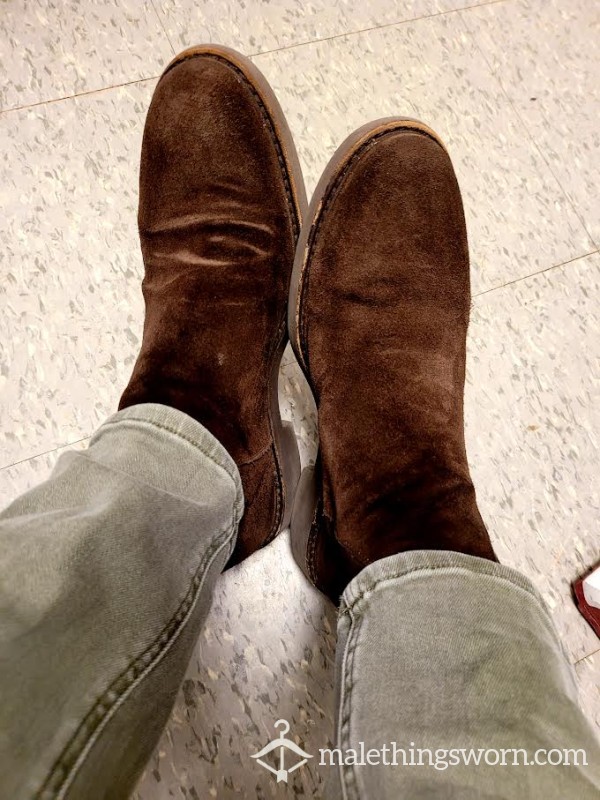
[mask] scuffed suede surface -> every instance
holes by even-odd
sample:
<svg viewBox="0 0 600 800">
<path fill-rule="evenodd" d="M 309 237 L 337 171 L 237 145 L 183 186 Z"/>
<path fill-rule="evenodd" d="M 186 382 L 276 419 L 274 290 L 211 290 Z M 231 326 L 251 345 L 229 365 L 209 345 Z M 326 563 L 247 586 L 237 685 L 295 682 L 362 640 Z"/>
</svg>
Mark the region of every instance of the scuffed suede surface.
<svg viewBox="0 0 600 800">
<path fill-rule="evenodd" d="M 142 347 L 129 384 L 121 400 L 120 408 L 147 401 L 177 408 L 200 422 L 223 444 L 241 470 L 247 510 L 240 527 L 234 562 L 249 554 L 278 531 L 283 513 L 283 490 L 280 465 L 274 448 L 270 400 L 271 384 L 286 340 L 285 315 L 288 287 L 299 224 L 280 143 L 268 110 L 251 81 L 227 59 L 209 52 L 187 56 L 168 68 L 157 87 L 147 117 L 141 158 L 139 225 L 145 272 L 143 287 L 146 309 Z"/>
<path fill-rule="evenodd" d="M 398 128 L 375 136 L 352 159 L 344 174 L 332 181 L 309 241 L 309 256 L 301 298 L 299 328 L 301 349 L 318 405 L 320 446 L 317 474 L 322 483 L 322 497 L 309 543 L 310 566 L 317 583 L 336 601 L 345 585 L 367 564 L 395 553 L 415 549 L 449 550 L 492 559 L 496 558 L 477 507 L 465 452 L 463 413 L 466 338 L 470 304 L 468 248 L 461 197 L 449 157 L 441 145 L 425 132 Z"/>
</svg>

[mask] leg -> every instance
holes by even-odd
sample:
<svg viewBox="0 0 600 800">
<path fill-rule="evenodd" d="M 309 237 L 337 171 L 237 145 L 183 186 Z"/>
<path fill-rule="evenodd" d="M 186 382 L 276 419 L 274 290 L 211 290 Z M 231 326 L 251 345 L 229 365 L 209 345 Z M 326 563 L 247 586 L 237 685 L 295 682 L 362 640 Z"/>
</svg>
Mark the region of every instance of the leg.
<svg viewBox="0 0 600 800">
<path fill-rule="evenodd" d="M 238 470 L 228 453 L 205 428 L 179 411 L 149 403 L 121 411 L 99 429 L 86 452 L 63 454 L 49 480 L 18 499 L 0 517 L 0 572 L 1 614 L 0 795 L 16 799 L 37 797 L 126 798 L 150 754 L 167 719 L 201 625 L 209 609 L 213 585 L 232 552 L 243 507 L 243 496 Z"/>
<path fill-rule="evenodd" d="M 334 772 L 330 796 L 345 798 L 498 798 L 514 800 L 525 798 L 596 798 L 600 789 L 600 748 L 578 704 L 574 675 L 563 653 L 547 610 L 529 581 L 518 572 L 490 561 L 450 552 L 415 551 L 376 561 L 352 581 L 343 594 L 338 627 L 336 744 L 344 751 L 364 745 L 365 751 L 393 743 L 406 752 L 406 762 L 399 751 L 394 765 L 339 766 Z M 479 766 L 464 764 L 459 749 L 493 751 L 484 755 Z M 567 751 L 571 754 L 567 765 L 546 765 Z M 496 766 L 496 751 L 507 751 Z M 387 763 L 393 764 L 391 747 Z"/>
<path fill-rule="evenodd" d="M 577 705 L 573 680 L 544 607 L 526 578 L 498 564 L 477 505 L 465 449 L 463 411 L 466 341 L 470 301 L 468 247 L 460 193 L 448 155 L 434 132 L 414 120 L 386 119 L 358 131 L 338 150 L 317 188 L 298 250 L 289 305 L 291 341 L 315 394 L 319 417 L 320 450 L 316 470 L 303 475 L 292 523 L 293 553 L 311 581 L 340 606 L 337 668 L 339 700 L 338 743 L 341 748 L 379 748 L 394 741 L 398 748 L 526 748 L 532 758 L 536 749 L 586 748 L 589 767 L 464 767 L 342 766 L 337 773 L 336 790 L 344 798 L 449 798 L 594 797 L 600 785 L 597 744 Z"/>
</svg>

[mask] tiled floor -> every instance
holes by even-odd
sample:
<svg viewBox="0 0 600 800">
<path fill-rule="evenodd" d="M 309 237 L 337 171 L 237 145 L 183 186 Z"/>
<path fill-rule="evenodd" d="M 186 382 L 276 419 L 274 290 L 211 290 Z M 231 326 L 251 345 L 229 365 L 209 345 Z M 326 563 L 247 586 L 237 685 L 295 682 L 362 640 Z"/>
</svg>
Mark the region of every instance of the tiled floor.
<svg viewBox="0 0 600 800">
<path fill-rule="evenodd" d="M 0 502 L 5 503 L 46 476 L 63 448 L 83 445 L 96 426 L 114 409 L 140 343 L 142 307 L 139 285 L 142 268 L 136 235 L 137 171 L 143 120 L 158 75 L 176 50 L 200 41 L 217 40 L 250 54 L 275 87 L 296 137 L 310 192 L 334 147 L 356 126 L 375 117 L 398 114 L 423 118 L 447 141 L 463 191 L 471 241 L 474 296 L 466 409 L 470 457 L 482 508 L 502 559 L 534 579 L 550 606 L 570 659 L 575 662 L 586 710 L 600 729 L 600 642 L 572 606 L 569 581 L 600 558 L 598 493 L 600 350 L 600 5 L 589 0 L 427 0 L 302 2 L 292 0 L 209 3 L 204 0 L 4 0 L 0 17 L 0 195 L 3 214 L 0 223 Z M 273 721 L 284 716 L 310 752 L 325 744 L 332 730 L 333 611 L 302 581 L 284 538 L 220 580 L 213 609 L 165 735 L 139 787 L 138 800 L 178 797 L 282 797 L 287 793 L 247 759 L 271 737 Z M 315 453 L 315 419 L 307 389 L 289 353 L 282 369 L 281 394 L 287 416 L 294 419 L 306 461 Z M 313 768 L 297 772 L 294 793 L 318 797 L 321 778 Z"/>
</svg>

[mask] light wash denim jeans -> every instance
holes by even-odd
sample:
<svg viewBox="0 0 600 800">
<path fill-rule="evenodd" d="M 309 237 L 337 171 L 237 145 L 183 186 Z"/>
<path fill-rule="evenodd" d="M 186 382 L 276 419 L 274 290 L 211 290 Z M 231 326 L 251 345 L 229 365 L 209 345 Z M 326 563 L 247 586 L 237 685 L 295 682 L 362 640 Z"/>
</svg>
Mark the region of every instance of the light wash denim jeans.
<svg viewBox="0 0 600 800">
<path fill-rule="evenodd" d="M 237 467 L 222 446 L 200 425 L 180 412 L 150 403 L 120 411 L 99 429 L 86 451 L 63 454 L 50 479 L 12 503 L 0 517 L 0 797 L 4 800 L 56 799 L 117 800 L 128 796 L 160 736 L 208 609 L 215 581 L 231 553 L 244 505 Z M 403 749 L 504 748 L 585 750 L 588 766 L 449 766 L 340 765 L 330 770 L 329 797 L 382 799 L 423 798 L 600 798 L 600 750 L 578 706 L 573 678 L 545 608 L 528 581 L 514 570 L 460 554 L 416 552 L 387 558 L 366 568 L 346 589 L 339 615 L 337 666 L 339 762 L 351 751 L 395 745 Z"/>
</svg>

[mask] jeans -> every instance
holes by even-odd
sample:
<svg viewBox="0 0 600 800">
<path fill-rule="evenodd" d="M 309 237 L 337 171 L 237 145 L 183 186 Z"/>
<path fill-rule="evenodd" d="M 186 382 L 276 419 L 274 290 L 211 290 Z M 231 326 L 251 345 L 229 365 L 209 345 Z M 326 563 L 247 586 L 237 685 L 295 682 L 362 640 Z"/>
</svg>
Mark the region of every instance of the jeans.
<svg viewBox="0 0 600 800">
<path fill-rule="evenodd" d="M 237 467 L 224 449 L 200 424 L 172 408 L 149 404 L 128 408 L 109 419 L 94 436 L 87 451 L 63 454 L 49 479 L 11 504 L 0 517 L 0 797 L 13 800 L 127 798 L 160 736 L 210 604 L 213 586 L 232 552 L 244 499 Z M 579 708 L 573 676 L 544 605 L 527 579 L 508 567 L 455 553 L 418 551 L 388 557 L 365 568 L 345 590 L 339 613 L 336 676 L 338 713 L 335 752 L 323 754 L 328 797 L 355 798 L 598 798 L 600 794 L 600 747 Z M 445 768 L 441 750 L 522 748 L 532 757 L 539 750 L 584 750 L 587 766 L 510 766 L 454 764 Z M 405 751 L 427 749 L 433 754 L 420 765 L 396 765 L 351 755 L 394 744 Z"/>
</svg>

